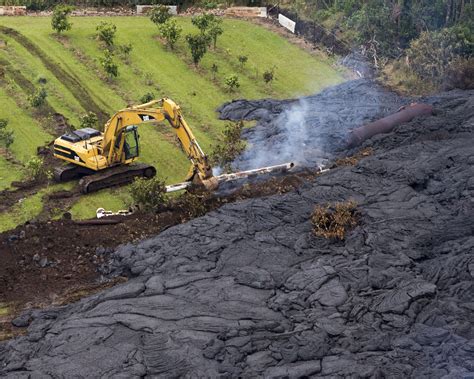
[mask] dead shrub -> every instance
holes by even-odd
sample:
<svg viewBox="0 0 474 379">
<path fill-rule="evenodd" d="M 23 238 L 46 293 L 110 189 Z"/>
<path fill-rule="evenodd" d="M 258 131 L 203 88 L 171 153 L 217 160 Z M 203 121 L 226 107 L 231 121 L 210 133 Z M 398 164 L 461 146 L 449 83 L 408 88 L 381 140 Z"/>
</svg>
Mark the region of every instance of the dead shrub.
<svg viewBox="0 0 474 379">
<path fill-rule="evenodd" d="M 465 59 L 463 58 L 458 58 L 452 62 L 447 70 L 442 86 L 444 90 L 450 90 L 456 88 L 467 90 L 474 89 L 474 58 Z"/>
<path fill-rule="evenodd" d="M 332 168 L 336 167 L 341 166 L 355 166 L 360 160 L 373 154 L 373 149 L 370 147 L 361 150 L 352 156 L 341 158 L 336 160 Z"/>
<path fill-rule="evenodd" d="M 189 219 L 202 216 L 208 212 L 209 208 L 207 204 L 209 200 L 211 195 L 206 192 L 201 193 L 199 192 L 186 192 L 178 198 L 176 204 L 174 204 L 174 208 L 178 207 L 182 209 L 186 214 L 186 218 Z"/>
<path fill-rule="evenodd" d="M 311 217 L 311 221 L 313 226 L 313 231 L 315 235 L 329 239 L 335 239 L 344 240 L 347 231 L 351 228 L 357 225 L 358 219 L 358 215 L 356 210 L 357 206 L 356 202 L 352 200 L 344 202 L 328 203 L 324 205 L 318 205 L 315 207 Z"/>
</svg>

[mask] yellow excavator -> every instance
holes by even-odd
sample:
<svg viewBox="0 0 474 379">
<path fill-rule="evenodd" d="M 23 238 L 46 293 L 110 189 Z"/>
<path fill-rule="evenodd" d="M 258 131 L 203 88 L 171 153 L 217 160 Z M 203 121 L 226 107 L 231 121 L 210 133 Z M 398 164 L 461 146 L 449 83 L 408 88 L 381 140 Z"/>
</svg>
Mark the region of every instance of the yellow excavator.
<svg viewBox="0 0 474 379">
<path fill-rule="evenodd" d="M 166 120 L 175 132 L 183 150 L 192 164 L 188 174 L 186 180 L 213 190 L 216 185 L 208 159 L 199 145 L 190 128 L 183 117 L 179 106 L 172 99 L 164 98 L 160 100 L 154 100 L 144 104 L 123 109 L 114 114 L 106 124 L 103 133 L 92 128 L 79 129 L 63 135 L 54 141 L 54 156 L 70 164 L 55 169 L 54 176 L 56 181 L 62 182 L 82 177 L 79 183 L 82 193 L 92 192 L 108 187 L 130 183 L 137 177 L 143 177 L 150 178 L 156 175 L 156 168 L 150 165 L 141 163 L 134 163 L 140 155 L 138 125 L 145 123 L 154 123 Z"/>
</svg>

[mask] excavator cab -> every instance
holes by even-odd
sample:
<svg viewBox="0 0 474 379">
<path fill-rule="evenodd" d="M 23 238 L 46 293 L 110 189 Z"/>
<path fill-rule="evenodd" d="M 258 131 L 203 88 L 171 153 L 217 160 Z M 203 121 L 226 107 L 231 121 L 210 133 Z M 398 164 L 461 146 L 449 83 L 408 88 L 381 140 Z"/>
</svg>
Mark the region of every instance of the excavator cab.
<svg viewBox="0 0 474 379">
<path fill-rule="evenodd" d="M 126 127 L 124 131 L 124 151 L 126 160 L 133 159 L 139 156 L 139 140 L 138 129 L 136 125 L 131 125 Z"/>
</svg>

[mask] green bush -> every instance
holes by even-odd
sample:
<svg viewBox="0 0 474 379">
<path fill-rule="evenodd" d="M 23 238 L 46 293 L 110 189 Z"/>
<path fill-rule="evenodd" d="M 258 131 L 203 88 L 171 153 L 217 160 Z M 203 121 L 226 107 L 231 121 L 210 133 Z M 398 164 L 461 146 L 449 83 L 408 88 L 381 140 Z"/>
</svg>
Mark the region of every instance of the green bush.
<svg viewBox="0 0 474 379">
<path fill-rule="evenodd" d="M 88 112 L 87 114 L 83 115 L 80 119 L 80 124 L 81 128 L 92 128 L 97 129 L 98 127 L 98 119 L 96 114 L 92 112 Z"/>
<path fill-rule="evenodd" d="M 454 27 L 452 28 L 446 28 L 439 31 L 421 33 L 420 37 L 412 41 L 407 52 L 410 68 L 423 79 L 428 79 L 439 84 L 443 79 L 446 72 L 452 62 L 461 57 L 469 57 L 473 55 L 474 43 L 474 37 L 467 29 L 460 27 Z"/>
<path fill-rule="evenodd" d="M 100 58 L 100 63 L 104 70 L 110 78 L 119 76 L 118 75 L 118 67 L 116 63 L 115 63 L 113 59 L 113 55 L 109 50 L 105 50 L 104 57 Z"/>
<path fill-rule="evenodd" d="M 240 87 L 239 77 L 235 74 L 231 74 L 225 78 L 225 84 L 230 92 L 234 92 L 236 89 Z"/>
<path fill-rule="evenodd" d="M 170 19 L 163 23 L 158 26 L 160 34 L 166 41 L 167 46 L 171 49 L 173 49 L 180 36 L 182 32 L 182 28 L 177 24 L 176 20 Z"/>
<path fill-rule="evenodd" d="M 135 204 L 139 205 L 141 209 L 152 211 L 160 210 L 160 208 L 165 202 L 166 187 L 163 181 L 156 177 L 150 179 L 140 178 L 136 178 L 134 182 L 130 186 L 130 194 Z"/>
<path fill-rule="evenodd" d="M 187 34 L 186 38 L 192 57 L 194 64 L 197 66 L 207 51 L 208 41 L 209 43 L 209 37 L 203 34 L 199 35 L 195 35 Z"/>
<path fill-rule="evenodd" d="M 155 99 L 155 96 L 153 92 L 149 92 L 145 94 L 140 98 L 140 103 L 142 104 L 147 103 Z"/>
<path fill-rule="evenodd" d="M 108 48 L 113 47 L 114 43 L 115 36 L 117 29 L 116 25 L 109 23 L 105 21 L 102 21 L 96 28 L 97 34 L 97 38 L 98 40 L 103 42 Z"/>
<path fill-rule="evenodd" d="M 14 142 L 14 135 L 13 131 L 11 131 L 7 130 L 8 120 L 4 119 L 0 119 L 0 144 L 4 146 L 4 147 L 8 149 L 10 145 Z"/>
<path fill-rule="evenodd" d="M 28 180 L 33 180 L 52 179 L 52 171 L 46 169 L 43 158 L 37 156 L 33 156 L 26 162 L 25 167 L 25 175 Z"/>
<path fill-rule="evenodd" d="M 231 164 L 245 149 L 246 146 L 245 141 L 242 140 L 241 133 L 245 124 L 241 121 L 240 122 L 230 123 L 227 124 L 223 132 L 222 142 L 214 147 L 213 152 L 210 156 L 210 161 L 213 166 L 219 166 L 226 172 L 231 172 L 232 168 Z"/>
<path fill-rule="evenodd" d="M 151 21 L 157 25 L 158 26 L 165 23 L 167 21 L 171 18 L 171 14 L 170 13 L 168 7 L 164 6 L 165 5 L 162 5 L 155 7 L 149 12 Z"/>
<path fill-rule="evenodd" d="M 40 107 L 46 102 L 47 92 L 45 88 L 41 87 L 42 88 L 37 89 L 35 93 L 30 95 L 28 98 L 29 102 L 31 106 L 36 108 Z"/>
<path fill-rule="evenodd" d="M 248 60 L 248 56 L 244 55 L 240 55 L 239 57 L 238 55 L 238 60 L 240 64 L 241 68 L 242 69 L 243 69 L 245 65 Z"/>
<path fill-rule="evenodd" d="M 263 79 L 266 84 L 270 84 L 274 79 L 274 70 L 273 68 L 265 71 L 264 71 L 263 75 Z"/>
<path fill-rule="evenodd" d="M 52 29 L 58 34 L 71 29 L 72 25 L 68 20 L 68 16 L 72 11 L 74 7 L 63 5 L 57 5 L 53 11 L 51 22 Z"/>
<path fill-rule="evenodd" d="M 218 72 L 219 68 L 217 64 L 215 63 L 213 63 L 211 67 L 212 79 L 214 80 L 216 79 L 216 75 Z"/>
<path fill-rule="evenodd" d="M 208 34 L 213 43 L 213 48 L 215 49 L 216 48 L 217 40 L 218 37 L 223 34 L 224 30 L 222 26 L 222 19 L 217 17 L 214 17 L 208 29 L 207 35 Z"/>
<path fill-rule="evenodd" d="M 203 14 L 192 17 L 192 24 L 198 28 L 200 30 L 201 34 L 205 34 L 205 33 L 209 28 L 214 21 L 214 19 L 217 17 L 211 14 Z"/>
</svg>

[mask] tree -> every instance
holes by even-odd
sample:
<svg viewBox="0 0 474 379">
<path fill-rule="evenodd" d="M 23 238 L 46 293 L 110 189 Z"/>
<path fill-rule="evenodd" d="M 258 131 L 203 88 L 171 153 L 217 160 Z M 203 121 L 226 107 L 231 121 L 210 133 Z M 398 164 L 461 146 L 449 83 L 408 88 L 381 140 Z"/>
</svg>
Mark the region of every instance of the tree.
<svg viewBox="0 0 474 379">
<path fill-rule="evenodd" d="M 165 200 L 166 188 L 165 183 L 158 178 L 156 177 L 150 179 L 140 178 L 136 178 L 134 182 L 130 185 L 130 193 L 134 203 L 139 205 L 144 209 L 150 211 L 157 211 L 164 204 Z"/>
<path fill-rule="evenodd" d="M 145 94 L 140 98 L 140 103 L 142 104 L 147 103 L 155 99 L 155 96 L 153 92 L 149 92 Z"/>
<path fill-rule="evenodd" d="M 213 21 L 210 25 L 209 27 L 208 34 L 209 35 L 213 42 L 213 46 L 214 50 L 216 48 L 217 40 L 218 37 L 223 34 L 224 31 L 222 27 L 222 19 L 217 17 L 214 17 Z"/>
<path fill-rule="evenodd" d="M 173 49 L 175 44 L 179 38 L 182 32 L 182 28 L 181 27 L 177 25 L 177 23 L 175 19 L 170 19 L 165 22 L 165 23 L 158 25 L 160 32 L 161 35 L 166 41 L 168 47 L 169 45 L 170 49 Z"/>
<path fill-rule="evenodd" d="M 218 72 L 218 65 L 214 63 L 213 64 L 211 67 L 212 79 L 215 80 L 217 72 Z"/>
<path fill-rule="evenodd" d="M 240 62 L 241 69 L 243 69 L 245 64 L 248 60 L 248 56 L 244 55 L 240 55 L 239 57 L 238 55 L 239 64 Z"/>
<path fill-rule="evenodd" d="M 92 112 L 88 112 L 88 113 L 81 117 L 80 120 L 80 124 L 81 128 L 93 128 L 97 129 L 98 123 L 98 119 L 96 114 Z"/>
<path fill-rule="evenodd" d="M 246 145 L 241 136 L 244 125 L 245 124 L 241 121 L 233 123 L 228 123 L 223 132 L 222 142 L 213 148 L 213 152 L 210 157 L 210 160 L 212 165 L 221 167 L 225 172 L 231 172 L 232 168 L 231 164 L 245 149 Z"/>
<path fill-rule="evenodd" d="M 74 7 L 63 5 L 58 5 L 54 8 L 51 23 L 52 28 L 58 35 L 63 32 L 71 29 L 72 25 L 68 20 L 68 16 L 72 11 Z"/>
<path fill-rule="evenodd" d="M 231 74 L 225 78 L 225 83 L 228 88 L 230 92 L 232 92 L 236 89 L 240 87 L 239 79 L 237 75 L 233 74 Z"/>
<path fill-rule="evenodd" d="M 119 76 L 118 75 L 118 68 L 117 64 L 113 61 L 113 55 L 109 50 L 105 50 L 104 55 L 104 57 L 100 58 L 100 63 L 110 78 Z"/>
<path fill-rule="evenodd" d="M 209 41 L 207 36 L 202 34 L 200 35 L 193 35 L 189 34 L 186 36 L 186 40 L 188 43 L 195 66 L 197 66 L 207 51 L 208 41 Z"/>
<path fill-rule="evenodd" d="M 0 142 L 4 147 L 8 149 L 10 145 L 14 142 L 14 135 L 13 131 L 10 131 L 6 129 L 8 124 L 8 120 L 4 119 L 0 119 Z"/>
<path fill-rule="evenodd" d="M 44 164 L 44 159 L 40 157 L 36 156 L 32 156 L 25 164 L 25 173 L 28 180 L 34 180 L 51 179 L 54 173 L 50 170 L 47 170 Z"/>
<path fill-rule="evenodd" d="M 31 94 L 28 98 L 29 101 L 31 106 L 36 108 L 40 107 L 45 103 L 47 95 L 47 91 L 43 86 L 35 91 L 35 93 Z"/>
<path fill-rule="evenodd" d="M 465 28 L 459 27 L 453 27 L 451 28 L 445 28 L 439 31 L 427 32 L 421 33 L 420 37 L 411 42 L 410 47 L 407 51 L 407 56 L 411 69 L 423 79 L 429 79 L 439 84 L 444 77 L 445 72 L 453 61 L 460 57 L 468 58 L 473 55 L 474 43 L 473 36 L 466 32 Z"/>
<path fill-rule="evenodd" d="M 159 5 L 161 6 L 155 7 L 153 8 L 150 13 L 150 20 L 158 26 L 165 23 L 167 21 L 171 18 L 171 15 L 168 7 L 164 5 Z"/>
<path fill-rule="evenodd" d="M 105 21 L 102 21 L 96 28 L 97 33 L 97 37 L 100 41 L 104 42 L 107 47 L 109 48 L 113 46 L 114 44 L 114 40 L 117 29 L 116 25 L 109 23 Z"/>
<path fill-rule="evenodd" d="M 205 34 L 208 29 L 210 28 L 213 23 L 215 23 L 216 16 L 215 16 L 211 14 L 204 14 L 192 17 L 192 24 L 194 25 L 200 30 L 201 34 Z"/>
<path fill-rule="evenodd" d="M 274 79 L 274 68 L 267 70 L 263 73 L 263 79 L 266 84 L 270 84 Z"/>
</svg>

